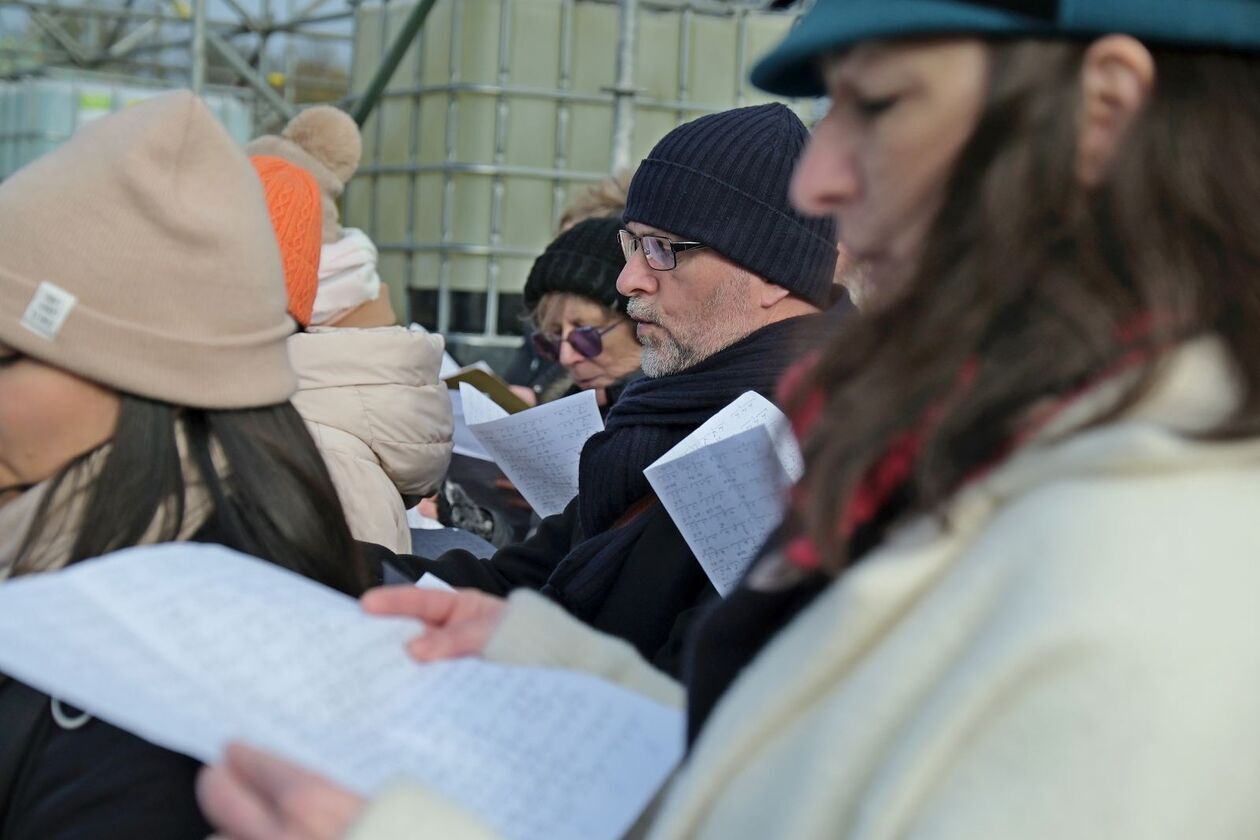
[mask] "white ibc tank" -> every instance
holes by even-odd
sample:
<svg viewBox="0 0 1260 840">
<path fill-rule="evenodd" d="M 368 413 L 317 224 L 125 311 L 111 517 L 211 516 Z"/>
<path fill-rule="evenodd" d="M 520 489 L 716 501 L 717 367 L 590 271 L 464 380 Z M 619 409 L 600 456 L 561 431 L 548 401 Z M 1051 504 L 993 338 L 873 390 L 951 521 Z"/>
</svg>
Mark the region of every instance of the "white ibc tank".
<svg viewBox="0 0 1260 840">
<path fill-rule="evenodd" d="M 348 190 L 344 211 L 348 222 L 369 232 L 381 249 L 381 273 L 414 318 L 460 342 L 489 347 L 519 343 L 521 291 L 531 263 L 552 237 L 563 206 L 580 190 L 610 172 L 617 133 L 628 139 L 625 158 L 635 164 L 673 126 L 710 112 L 769 100 L 747 82 L 752 63 L 779 41 L 796 19 L 796 13 L 770 13 L 753 0 L 637 0 L 627 42 L 621 5 L 609 0 L 438 0 L 364 129 L 364 163 Z M 395 1 L 360 5 L 357 15 L 352 89 L 360 94 L 413 6 Z M 808 119 L 813 102 L 796 102 L 791 105 Z M 625 44 L 629 60 L 623 76 L 617 55 Z"/>
</svg>

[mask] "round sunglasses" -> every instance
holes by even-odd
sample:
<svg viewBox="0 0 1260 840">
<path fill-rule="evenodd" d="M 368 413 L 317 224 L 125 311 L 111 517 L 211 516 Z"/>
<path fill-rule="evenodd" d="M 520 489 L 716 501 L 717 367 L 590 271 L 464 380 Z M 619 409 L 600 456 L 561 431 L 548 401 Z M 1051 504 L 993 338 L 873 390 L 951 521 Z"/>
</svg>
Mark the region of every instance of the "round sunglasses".
<svg viewBox="0 0 1260 840">
<path fill-rule="evenodd" d="M 562 344 L 566 342 L 578 353 L 586 359 L 592 359 L 600 355 L 603 351 L 602 337 L 609 332 L 627 321 L 620 318 L 612 324 L 601 329 L 593 326 L 574 327 L 565 338 L 534 331 L 531 335 L 532 345 L 537 355 L 548 361 L 558 361 Z"/>
</svg>

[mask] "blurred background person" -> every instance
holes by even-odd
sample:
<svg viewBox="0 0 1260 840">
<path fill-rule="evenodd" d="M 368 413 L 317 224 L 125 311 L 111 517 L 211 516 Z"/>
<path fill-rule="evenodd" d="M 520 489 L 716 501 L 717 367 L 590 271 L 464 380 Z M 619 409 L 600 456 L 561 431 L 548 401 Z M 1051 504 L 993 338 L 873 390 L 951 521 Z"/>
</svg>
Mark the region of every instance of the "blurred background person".
<svg viewBox="0 0 1260 840">
<path fill-rule="evenodd" d="M 626 262 L 617 236 L 622 222 L 613 218 L 596 218 L 578 222 L 557 237 L 534 263 L 524 288 L 524 298 L 534 328 L 530 337 L 535 353 L 544 360 L 559 362 L 573 383 L 573 391 L 594 389 L 605 413 L 629 378 L 639 372 L 642 348 L 635 334 L 633 322 L 626 317 L 627 298 L 616 289 L 617 279 Z"/>
<path fill-rule="evenodd" d="M 552 400 L 569 392 L 573 382 L 568 378 L 566 369 L 555 360 L 539 356 L 532 341 L 527 339 L 515 355 L 504 377 L 512 386 L 515 393 L 531 405 Z M 621 218 L 633 170 L 624 170 L 590 185 L 576 194 L 563 213 L 558 226 L 558 234 L 562 234 L 583 220 L 595 218 Z M 526 291 L 526 317 L 534 328 L 538 326 L 533 307 Z"/>
<path fill-rule="evenodd" d="M 335 203 L 360 162 L 361 138 L 353 119 L 338 109 L 321 105 L 297 115 L 279 136 L 261 136 L 247 145 L 264 185 L 273 224 L 284 255 L 291 314 L 303 329 L 289 339 L 289 352 L 299 377 L 299 390 L 293 399 L 325 459 L 354 538 L 406 553 L 413 549 L 406 509 L 440 488 L 450 464 L 453 428 L 450 401 L 438 376 L 444 347 L 443 337 L 398 326 L 384 285 L 376 269 L 377 249 L 362 231 L 341 227 Z"/>
</svg>

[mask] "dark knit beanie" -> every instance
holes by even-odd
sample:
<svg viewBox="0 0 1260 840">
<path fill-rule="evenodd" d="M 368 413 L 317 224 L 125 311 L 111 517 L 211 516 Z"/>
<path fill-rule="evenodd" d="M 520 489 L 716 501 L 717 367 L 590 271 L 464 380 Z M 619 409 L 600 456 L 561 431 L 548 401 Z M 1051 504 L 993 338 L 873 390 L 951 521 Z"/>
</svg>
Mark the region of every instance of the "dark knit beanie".
<svg viewBox="0 0 1260 840">
<path fill-rule="evenodd" d="M 656 146 L 639 167 L 631 183 L 623 219 L 667 231 L 686 240 L 700 241 L 749 271 L 823 308 L 828 303 L 837 258 L 835 225 L 830 218 L 803 217 L 790 205 L 789 188 L 795 164 L 808 141 L 808 130 L 790 109 L 777 103 L 732 110 L 705 116 L 672 130 Z"/>
<path fill-rule="evenodd" d="M 543 296 L 549 293 L 569 293 L 585 297 L 619 312 L 625 312 L 627 299 L 616 291 L 616 281 L 626 263 L 617 237 L 622 223 L 617 218 L 596 218 L 582 221 L 558 236 L 534 262 L 524 288 L 524 304 L 531 313 Z"/>
</svg>

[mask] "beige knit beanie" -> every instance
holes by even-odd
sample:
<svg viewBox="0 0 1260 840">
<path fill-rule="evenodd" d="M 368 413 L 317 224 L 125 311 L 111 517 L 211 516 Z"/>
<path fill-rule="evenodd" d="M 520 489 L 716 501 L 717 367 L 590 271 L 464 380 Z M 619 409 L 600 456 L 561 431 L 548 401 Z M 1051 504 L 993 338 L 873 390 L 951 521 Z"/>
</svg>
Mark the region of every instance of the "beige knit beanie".
<svg viewBox="0 0 1260 840">
<path fill-rule="evenodd" d="M 248 155 L 278 157 L 302 167 L 315 177 L 322 193 L 323 240 L 325 244 L 338 241 L 343 235 L 337 204 L 347 183 L 358 168 L 361 159 L 362 143 L 358 127 L 350 115 L 332 106 L 319 105 L 306 109 L 290 120 L 280 135 L 263 135 L 249 142 L 245 147 Z"/>
<path fill-rule="evenodd" d="M 296 379 L 287 356 L 286 339 L 295 326 L 288 316 L 281 260 L 257 175 L 243 153 L 198 98 L 183 90 L 151 99 L 85 126 L 72 139 L 0 183 L 0 342 L 32 357 L 123 392 L 190 407 L 221 409 L 263 406 L 283 402 L 295 392 Z"/>
</svg>

